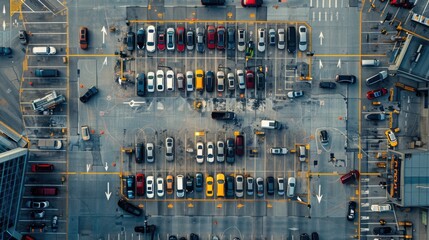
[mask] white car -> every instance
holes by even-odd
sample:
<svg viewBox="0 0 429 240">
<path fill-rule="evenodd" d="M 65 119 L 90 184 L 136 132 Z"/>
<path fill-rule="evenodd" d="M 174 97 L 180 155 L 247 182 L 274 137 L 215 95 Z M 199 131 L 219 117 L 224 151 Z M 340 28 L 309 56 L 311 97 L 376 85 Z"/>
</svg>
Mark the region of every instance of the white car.
<svg viewBox="0 0 429 240">
<path fill-rule="evenodd" d="M 258 30 L 258 44 L 257 48 L 259 52 L 264 52 L 265 50 L 265 29 L 261 28 L 259 29 Z"/>
<path fill-rule="evenodd" d="M 233 91 L 235 90 L 235 78 L 234 73 L 231 72 L 227 74 L 228 86 L 228 90 Z"/>
<path fill-rule="evenodd" d="M 164 91 L 164 71 L 162 70 L 158 70 L 156 73 L 156 85 L 157 91 L 161 92 Z"/>
<path fill-rule="evenodd" d="M 238 29 L 238 45 L 237 47 L 238 51 L 242 51 L 241 52 L 245 50 L 246 46 L 246 31 L 243 29 Z"/>
<path fill-rule="evenodd" d="M 285 48 L 285 29 L 281 28 L 280 27 L 277 31 L 278 37 L 277 46 L 279 50 L 284 50 Z"/>
<path fill-rule="evenodd" d="M 186 90 L 191 92 L 192 91 L 194 90 L 194 83 L 192 82 L 194 82 L 193 78 L 194 80 L 194 75 L 192 71 L 187 71 L 186 74 Z"/>
<path fill-rule="evenodd" d="M 154 161 L 154 144 L 152 143 L 147 143 L 146 146 L 146 161 L 149 163 L 153 163 Z"/>
<path fill-rule="evenodd" d="M 287 93 L 288 98 L 292 99 L 296 98 L 301 97 L 305 94 L 304 93 L 301 89 L 300 91 L 291 91 Z"/>
<path fill-rule="evenodd" d="M 146 180 L 146 192 L 147 198 L 154 198 L 154 177 L 152 176 L 148 176 Z"/>
<path fill-rule="evenodd" d="M 275 148 L 270 148 L 269 150 L 271 154 L 276 155 L 284 155 L 288 153 L 288 149 L 287 148 L 277 147 L 273 147 Z"/>
<path fill-rule="evenodd" d="M 219 92 L 223 92 L 225 88 L 225 75 L 223 71 L 218 71 L 217 74 L 217 91 Z"/>
<path fill-rule="evenodd" d="M 26 207 L 31 208 L 37 209 L 41 209 L 49 207 L 49 201 L 39 201 L 41 202 L 31 201 L 31 200 L 26 202 Z"/>
<path fill-rule="evenodd" d="M 150 92 L 154 92 L 155 90 L 155 73 L 153 72 L 148 72 L 147 75 L 147 91 Z"/>
<path fill-rule="evenodd" d="M 237 78 L 239 89 L 244 90 L 245 88 L 245 80 L 244 71 L 240 69 L 237 69 L 236 74 L 237 74 Z"/>
<path fill-rule="evenodd" d="M 174 72 L 172 70 L 168 70 L 166 73 L 166 85 L 167 91 L 174 91 Z"/>
<path fill-rule="evenodd" d="M 225 158 L 225 146 L 223 141 L 217 141 L 217 162 L 224 162 Z"/>
<path fill-rule="evenodd" d="M 214 146 L 213 142 L 208 142 L 207 145 L 207 162 L 212 163 L 214 162 Z"/>
<path fill-rule="evenodd" d="M 374 204 L 372 205 L 371 206 L 371 211 L 376 212 L 381 212 L 390 211 L 391 209 L 391 205 L 389 204 Z"/>
<path fill-rule="evenodd" d="M 148 52 L 155 52 L 156 46 L 156 31 L 154 26 L 153 25 L 149 25 L 147 29 L 147 35 L 146 48 Z"/>
<path fill-rule="evenodd" d="M 288 178 L 287 193 L 287 197 L 294 197 L 295 193 L 295 191 L 296 179 L 294 177 L 290 177 Z"/>
<path fill-rule="evenodd" d="M 304 26 L 299 26 L 299 50 L 302 51 L 306 51 L 307 49 L 307 38 L 306 40 L 307 28 Z"/>
<path fill-rule="evenodd" d="M 166 40 L 167 50 L 172 51 L 176 50 L 175 49 L 175 32 L 174 28 L 169 28 L 167 29 L 167 33 Z"/>
<path fill-rule="evenodd" d="M 157 196 L 159 197 L 163 197 L 164 195 L 164 179 L 162 177 L 158 177 L 156 181 L 157 181 Z"/>
<path fill-rule="evenodd" d="M 202 142 L 198 142 L 197 145 L 197 152 L 196 159 L 197 163 L 203 163 L 204 161 L 204 144 Z"/>
</svg>

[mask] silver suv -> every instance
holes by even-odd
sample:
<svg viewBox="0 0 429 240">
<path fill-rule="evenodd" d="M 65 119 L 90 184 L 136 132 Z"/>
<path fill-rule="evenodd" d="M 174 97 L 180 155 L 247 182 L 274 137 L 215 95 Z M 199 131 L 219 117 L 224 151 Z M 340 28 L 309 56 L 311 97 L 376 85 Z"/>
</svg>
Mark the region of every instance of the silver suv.
<svg viewBox="0 0 429 240">
<path fill-rule="evenodd" d="M 174 139 L 171 137 L 167 137 L 166 140 L 166 152 L 165 156 L 167 161 L 173 161 L 174 159 Z"/>
</svg>

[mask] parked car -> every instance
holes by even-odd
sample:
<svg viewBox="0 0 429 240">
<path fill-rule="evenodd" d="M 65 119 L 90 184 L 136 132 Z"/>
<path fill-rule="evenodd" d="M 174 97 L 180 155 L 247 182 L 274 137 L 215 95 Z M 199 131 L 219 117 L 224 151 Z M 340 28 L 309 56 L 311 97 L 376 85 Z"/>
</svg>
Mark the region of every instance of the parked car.
<svg viewBox="0 0 429 240">
<path fill-rule="evenodd" d="M 265 29 L 263 28 L 259 28 L 258 31 L 258 44 L 257 48 L 259 52 L 264 52 L 265 50 Z"/>
<path fill-rule="evenodd" d="M 217 190 L 216 196 L 219 197 L 224 197 L 225 193 L 225 175 L 222 173 L 218 173 L 216 176 L 216 192 Z"/>
<path fill-rule="evenodd" d="M 85 94 L 79 98 L 82 103 L 86 103 L 87 102 L 93 97 L 98 94 L 99 91 L 98 91 L 97 87 L 93 86 L 90 88 L 89 88 Z"/>
<path fill-rule="evenodd" d="M 51 228 L 53 232 L 57 232 L 58 226 L 58 216 L 56 215 L 55 214 L 52 218 L 51 224 Z"/>
<path fill-rule="evenodd" d="M 237 33 L 238 37 L 237 46 L 238 51 L 242 51 L 241 52 L 245 51 L 246 47 L 246 33 L 245 29 L 238 29 L 238 35 Z"/>
<path fill-rule="evenodd" d="M 157 44 L 157 49 L 160 51 L 164 51 L 166 47 L 166 39 L 165 32 L 163 31 L 158 31 Z"/>
<path fill-rule="evenodd" d="M 263 197 L 264 195 L 264 187 L 263 178 L 259 177 L 256 180 L 256 184 L 257 196 L 259 197 Z"/>
<path fill-rule="evenodd" d="M 204 181 L 203 173 L 197 172 L 195 175 L 195 189 L 197 192 L 201 192 L 203 191 L 203 187 Z"/>
<path fill-rule="evenodd" d="M 275 46 L 276 44 L 276 33 L 275 29 L 271 28 L 268 33 L 270 34 L 268 34 L 269 38 L 269 45 L 271 46 Z"/>
<path fill-rule="evenodd" d="M 336 88 L 336 84 L 333 82 L 326 81 L 322 81 L 319 83 L 319 87 L 322 88 L 330 89 L 334 89 Z"/>
<path fill-rule="evenodd" d="M 26 45 L 28 42 L 28 36 L 25 30 L 19 30 L 19 39 L 21 44 Z"/>
<path fill-rule="evenodd" d="M 140 28 L 137 32 L 137 39 L 136 44 L 137 42 L 137 48 L 141 50 L 144 49 L 146 40 L 145 37 L 145 30 L 142 28 Z"/>
<path fill-rule="evenodd" d="M 226 162 L 232 164 L 235 162 L 235 151 L 234 140 L 232 138 L 228 138 L 226 142 L 227 149 L 226 154 Z"/>
<path fill-rule="evenodd" d="M 278 38 L 277 46 L 279 50 L 284 50 L 285 48 L 285 30 L 284 28 L 280 28 L 277 30 Z"/>
<path fill-rule="evenodd" d="M 274 186 L 275 182 L 274 177 L 270 176 L 268 177 L 267 178 L 267 194 L 270 195 L 274 195 L 275 190 L 274 189 L 275 187 Z"/>
<path fill-rule="evenodd" d="M 227 176 L 226 179 L 226 197 L 229 198 L 234 198 L 235 193 L 234 186 L 234 177 L 231 176 Z"/>
<path fill-rule="evenodd" d="M 295 177 L 289 177 L 288 180 L 287 193 L 287 197 L 294 197 L 295 195 L 296 180 Z"/>
<path fill-rule="evenodd" d="M 256 73 L 257 81 L 257 85 L 256 83 L 257 89 L 258 90 L 264 90 L 265 86 L 265 74 L 261 71 L 258 70 Z"/>
<path fill-rule="evenodd" d="M 183 74 L 184 73 L 178 73 L 176 74 L 177 86 L 178 90 L 184 90 L 185 86 L 185 78 Z"/>
<path fill-rule="evenodd" d="M 393 131 L 389 129 L 385 131 L 385 134 L 387 138 L 388 142 L 391 147 L 395 147 L 399 144 L 398 143 L 397 139 Z"/>
<path fill-rule="evenodd" d="M 367 92 L 367 99 L 372 100 L 372 99 L 381 97 L 387 94 L 388 92 L 389 91 L 385 88 L 379 88 L 381 89 L 372 90 Z"/>
<path fill-rule="evenodd" d="M 131 203 L 130 203 L 125 199 L 121 198 L 117 203 L 120 208 L 129 213 L 136 216 L 141 216 L 143 212 L 140 208 L 136 206 Z"/>
<path fill-rule="evenodd" d="M 174 91 L 175 88 L 174 83 L 175 81 L 174 76 L 174 72 L 171 70 L 167 70 L 166 75 L 166 90 L 169 91 Z"/>
<path fill-rule="evenodd" d="M 154 183 L 155 185 L 154 180 L 155 182 L 154 176 L 148 176 L 146 180 L 146 192 L 147 198 L 152 199 L 150 198 L 154 198 L 154 192 L 155 190 Z"/>
<path fill-rule="evenodd" d="M 186 34 L 186 46 L 188 51 L 192 51 L 194 48 L 195 41 L 194 32 L 192 29 L 189 29 Z"/>
<path fill-rule="evenodd" d="M 373 230 L 373 234 L 378 235 L 388 235 L 393 234 L 393 229 L 390 227 L 375 227 Z"/>
<path fill-rule="evenodd" d="M 207 71 L 206 74 L 206 78 L 205 82 L 206 86 L 205 87 L 207 92 L 213 92 L 214 88 L 215 77 L 213 72 L 211 71 Z"/>
<path fill-rule="evenodd" d="M 212 163 L 214 162 L 214 146 L 213 142 L 208 142 L 207 145 L 207 162 Z"/>
<path fill-rule="evenodd" d="M 216 47 L 216 30 L 214 26 L 213 25 L 209 25 L 207 28 L 207 48 L 210 49 L 215 49 Z"/>
<path fill-rule="evenodd" d="M 144 144 L 141 142 L 139 142 L 135 144 L 135 159 L 136 163 L 142 163 L 144 159 Z"/>
<path fill-rule="evenodd" d="M 200 53 L 204 53 L 205 49 L 205 29 L 202 27 L 198 27 L 196 30 L 196 37 L 197 51 Z"/>
<path fill-rule="evenodd" d="M 246 191 L 248 196 L 252 196 L 254 193 L 254 178 L 252 177 L 247 177 L 246 180 Z"/>
<path fill-rule="evenodd" d="M 126 187 L 127 195 L 128 199 L 134 199 L 135 197 L 135 176 L 133 175 L 129 175 L 126 180 Z"/>
<path fill-rule="evenodd" d="M 190 92 L 194 90 L 194 75 L 192 71 L 187 71 L 186 74 L 186 91 Z"/>
<path fill-rule="evenodd" d="M 319 134 L 319 138 L 322 145 L 327 145 L 329 142 L 329 135 L 327 131 L 325 130 L 321 130 Z"/>
<path fill-rule="evenodd" d="M 197 142 L 197 150 L 196 159 L 197 163 L 203 163 L 204 161 L 204 143 L 202 142 Z"/>
<path fill-rule="evenodd" d="M 291 91 L 287 93 L 288 98 L 292 99 L 296 98 L 301 97 L 304 95 L 304 92 L 301 90 L 297 91 Z"/>
<path fill-rule="evenodd" d="M 171 137 L 167 137 L 166 140 L 166 154 L 165 156 L 167 161 L 173 161 L 174 159 L 174 139 Z"/>
<path fill-rule="evenodd" d="M 167 50 L 172 51 L 176 50 L 175 49 L 175 32 L 174 28 L 168 28 L 167 31 L 167 39 L 166 44 L 167 42 L 166 46 L 167 44 Z"/>
<path fill-rule="evenodd" d="M 167 194 L 173 194 L 174 188 L 174 177 L 171 175 L 167 175 L 166 180 L 166 190 Z"/>
<path fill-rule="evenodd" d="M 375 204 L 371 205 L 371 211 L 376 212 L 383 212 L 392 210 L 392 208 L 390 204 Z"/>
<path fill-rule="evenodd" d="M 237 69 L 236 73 L 237 77 L 237 80 L 239 89 L 244 90 L 246 86 L 245 82 L 244 71 L 240 69 Z"/>
<path fill-rule="evenodd" d="M 218 50 L 222 50 L 225 49 L 225 28 L 222 26 L 218 26 L 217 31 L 217 48 Z"/>
<path fill-rule="evenodd" d="M 160 92 L 164 91 L 164 71 L 162 70 L 157 70 L 156 75 L 156 88 L 158 92 Z"/>
<path fill-rule="evenodd" d="M 212 176 L 211 177 L 210 175 L 206 177 L 206 196 L 208 197 L 212 197 L 214 195 L 213 190 L 214 192 L 213 184 L 214 180 Z"/>
<path fill-rule="evenodd" d="M 235 90 L 235 78 L 234 73 L 230 72 L 227 74 L 228 90 L 233 91 Z"/>
<path fill-rule="evenodd" d="M 143 73 L 139 73 L 139 75 L 138 73 L 136 77 L 137 85 L 137 95 L 140 96 L 144 96 L 145 88 L 145 74 Z"/>
<path fill-rule="evenodd" d="M 141 173 L 137 173 L 136 176 L 136 194 L 139 196 L 144 196 L 145 192 L 145 175 Z"/>
<path fill-rule="evenodd" d="M 271 154 L 276 155 L 284 155 L 288 153 L 288 149 L 283 147 L 272 147 L 274 148 L 270 148 L 269 151 Z"/>
<path fill-rule="evenodd" d="M 146 161 L 149 163 L 153 163 L 155 159 L 155 155 L 154 144 L 152 143 L 147 143 L 146 146 Z"/>
<path fill-rule="evenodd" d="M 236 155 L 241 156 L 245 155 L 244 154 L 244 136 L 242 135 L 237 135 L 235 140 L 236 154 Z"/>
<path fill-rule="evenodd" d="M 84 50 L 88 49 L 88 38 L 89 40 L 88 33 L 88 29 L 85 27 L 80 27 L 79 35 L 79 39 L 80 47 L 83 51 Z"/>
<path fill-rule="evenodd" d="M 158 177 L 156 180 L 157 184 L 157 196 L 159 197 L 163 197 L 164 195 L 164 179 L 162 177 Z"/>
<path fill-rule="evenodd" d="M 386 115 L 383 111 L 383 113 L 370 113 L 365 115 L 365 119 L 367 120 L 374 121 L 381 121 L 386 119 Z"/>
<path fill-rule="evenodd" d="M 241 5 L 244 7 L 258 7 L 262 6 L 263 2 L 263 0 L 241 0 Z"/>
<path fill-rule="evenodd" d="M 129 51 L 133 51 L 135 47 L 135 33 L 131 31 L 127 33 L 127 50 Z"/>
<path fill-rule="evenodd" d="M 306 36 L 307 32 L 307 28 L 304 26 L 299 26 L 298 32 L 299 34 L 299 50 L 303 52 L 307 50 L 307 40 Z"/>
<path fill-rule="evenodd" d="M 185 49 L 186 40 L 185 35 L 185 31 L 184 27 L 177 27 L 177 51 L 179 52 L 183 52 Z"/>
<path fill-rule="evenodd" d="M 147 91 L 153 93 L 155 90 L 155 73 L 153 72 L 148 72 L 147 75 Z"/>
<path fill-rule="evenodd" d="M 223 71 L 218 71 L 217 74 L 217 91 L 219 92 L 223 92 L 225 88 L 225 75 Z"/>
<path fill-rule="evenodd" d="M 352 201 L 350 201 L 348 205 L 347 218 L 348 221 L 354 221 L 356 213 L 356 202 Z"/>
<path fill-rule="evenodd" d="M 240 198 L 244 196 L 244 179 L 243 175 L 237 175 L 235 178 L 235 196 L 238 198 Z"/>
<path fill-rule="evenodd" d="M 30 213 L 30 217 L 33 219 L 43 219 L 45 216 L 46 212 L 43 210 L 37 210 L 35 211 L 31 211 Z"/>
<path fill-rule="evenodd" d="M 230 26 L 227 30 L 228 35 L 227 44 L 227 49 L 230 50 L 235 50 L 235 44 L 236 46 L 235 39 L 235 28 L 231 27 Z"/>
<path fill-rule="evenodd" d="M 27 201 L 25 205 L 27 208 L 40 209 L 48 208 L 50 204 L 49 205 L 49 201 L 34 201 L 31 200 Z"/>
<path fill-rule="evenodd" d="M 146 47 L 147 51 L 151 53 L 155 52 L 156 48 L 156 30 L 154 26 L 153 25 L 149 25 L 147 29 L 147 36 Z"/>
<path fill-rule="evenodd" d="M 247 70 L 246 73 L 246 88 L 249 89 L 254 89 L 255 87 L 255 76 L 253 71 L 251 70 Z"/>
<path fill-rule="evenodd" d="M 277 180 L 277 184 L 278 194 L 279 196 L 283 196 L 285 192 L 285 188 L 284 179 L 283 177 L 279 177 Z"/>
<path fill-rule="evenodd" d="M 225 145 L 223 141 L 217 141 L 217 154 L 216 156 L 217 162 L 224 162 L 225 160 Z"/>
</svg>

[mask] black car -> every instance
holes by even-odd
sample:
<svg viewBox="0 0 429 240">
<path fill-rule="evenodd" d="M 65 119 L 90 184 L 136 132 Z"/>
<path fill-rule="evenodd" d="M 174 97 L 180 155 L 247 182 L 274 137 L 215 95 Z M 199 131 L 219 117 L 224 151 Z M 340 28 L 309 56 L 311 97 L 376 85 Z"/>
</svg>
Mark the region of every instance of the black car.
<svg viewBox="0 0 429 240">
<path fill-rule="evenodd" d="M 20 30 L 19 32 L 19 36 L 20 42 L 21 44 L 26 45 L 28 42 L 28 36 L 25 30 Z"/>
<path fill-rule="evenodd" d="M 129 213 L 136 216 L 141 216 L 143 212 L 140 208 L 130 203 L 126 200 L 121 198 L 117 203 L 120 208 Z"/>
<path fill-rule="evenodd" d="M 53 232 L 57 232 L 58 226 L 58 216 L 56 215 L 54 215 L 51 222 L 51 228 Z"/>
<path fill-rule="evenodd" d="M 145 150 L 144 148 L 144 144 L 140 142 L 141 143 L 136 143 L 135 146 L 135 159 L 136 163 L 142 163 L 144 159 L 144 154 Z"/>
<path fill-rule="evenodd" d="M 226 179 L 226 197 L 229 198 L 234 198 L 234 179 L 235 181 L 234 177 L 230 176 L 227 176 Z"/>
<path fill-rule="evenodd" d="M 197 192 L 199 192 L 203 191 L 204 178 L 202 173 L 196 173 L 196 178 L 195 176 L 196 180 L 195 187 Z"/>
<path fill-rule="evenodd" d="M 384 113 L 370 113 L 365 115 L 365 119 L 371 121 L 381 121 L 386 119 L 386 117 Z"/>
<path fill-rule="evenodd" d="M 228 35 L 227 42 L 227 49 L 230 50 L 235 50 L 236 41 L 235 38 L 235 28 L 229 27 L 227 30 L 227 37 Z"/>
<path fill-rule="evenodd" d="M 335 89 L 336 87 L 336 83 L 327 81 L 322 81 L 319 83 L 319 87 L 322 88 L 331 89 Z"/>
<path fill-rule="evenodd" d="M 329 142 L 329 136 L 327 131 L 325 130 L 321 130 L 320 133 L 319 137 L 320 139 L 321 144 L 323 145 L 327 145 Z"/>
<path fill-rule="evenodd" d="M 133 32 L 128 32 L 127 35 L 127 50 L 129 51 L 133 51 L 135 47 L 135 33 Z"/>
<path fill-rule="evenodd" d="M 234 139 L 230 138 L 228 138 L 226 142 L 227 151 L 226 152 L 226 162 L 232 164 L 235 162 L 235 148 Z"/>
<path fill-rule="evenodd" d="M 145 88 L 145 74 L 143 73 L 139 73 L 141 74 L 138 74 L 136 79 L 137 81 L 137 95 L 140 96 L 144 96 Z"/>
<path fill-rule="evenodd" d="M 355 211 L 356 207 L 356 202 L 352 201 L 350 201 L 348 205 L 347 220 L 350 221 L 354 221 L 356 213 Z"/>
<path fill-rule="evenodd" d="M 137 32 L 137 48 L 140 49 L 144 49 L 146 40 L 145 37 L 145 30 L 142 28 L 140 28 Z"/>
<path fill-rule="evenodd" d="M 82 103 L 84 103 L 88 102 L 91 98 L 97 94 L 98 94 L 99 90 L 98 92 L 98 89 L 94 86 L 89 89 L 88 90 L 84 95 L 79 98 Z"/>
<path fill-rule="evenodd" d="M 192 193 L 194 190 L 194 178 L 193 176 L 189 176 L 189 174 L 186 178 L 186 192 L 188 193 Z"/>
<path fill-rule="evenodd" d="M 373 234 L 378 235 L 388 235 L 393 233 L 393 229 L 390 227 L 375 227 L 373 230 Z"/>
<path fill-rule="evenodd" d="M 259 90 L 263 90 L 265 87 L 265 76 L 263 72 L 258 70 L 256 75 L 257 77 L 257 89 Z"/>
<path fill-rule="evenodd" d="M 168 240 L 177 240 L 177 237 L 173 235 L 169 236 Z"/>
<path fill-rule="evenodd" d="M 314 240 L 319 240 L 319 236 L 317 232 L 313 232 L 311 235 L 311 239 Z"/>
<path fill-rule="evenodd" d="M 4 56 L 11 55 L 12 51 L 10 47 L 0 47 L 0 56 Z"/>
<path fill-rule="evenodd" d="M 190 240 L 199 240 L 199 236 L 197 234 L 193 233 L 191 233 L 190 236 Z"/>
<path fill-rule="evenodd" d="M 225 28 L 223 26 L 219 26 L 217 29 L 217 49 L 222 50 L 225 48 Z"/>
<path fill-rule="evenodd" d="M 300 240 L 310 240 L 310 236 L 306 233 L 302 233 L 300 236 Z"/>
<path fill-rule="evenodd" d="M 206 84 L 205 88 L 206 86 L 206 91 L 209 92 L 213 92 L 214 88 L 215 76 L 213 72 L 211 71 L 207 71 L 206 76 Z"/>
<path fill-rule="evenodd" d="M 275 182 L 274 177 L 270 177 L 272 176 L 268 177 L 267 178 L 267 194 L 270 195 L 274 195 L 274 184 Z"/>
</svg>

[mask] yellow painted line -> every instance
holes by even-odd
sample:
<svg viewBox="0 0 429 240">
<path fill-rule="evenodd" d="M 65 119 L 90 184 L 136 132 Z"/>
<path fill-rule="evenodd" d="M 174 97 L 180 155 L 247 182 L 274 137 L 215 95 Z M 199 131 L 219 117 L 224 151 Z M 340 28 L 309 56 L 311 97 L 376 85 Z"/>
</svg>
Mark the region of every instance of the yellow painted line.
<svg viewBox="0 0 429 240">
<path fill-rule="evenodd" d="M 170 203 L 166 206 L 171 209 L 172 209 L 174 205 Z"/>
<path fill-rule="evenodd" d="M 427 41 L 429 41 L 429 38 L 423 36 L 416 33 L 410 30 L 406 29 L 405 29 L 401 26 L 399 26 L 395 29 L 402 31 L 404 31 L 410 34 L 418 37 L 423 39 Z"/>
<path fill-rule="evenodd" d="M 315 57 L 383 57 L 388 56 L 385 54 L 314 54 Z"/>
<path fill-rule="evenodd" d="M 244 204 L 239 203 L 238 205 L 237 203 L 237 208 L 239 208 L 239 209 L 245 206 Z"/>
<path fill-rule="evenodd" d="M 272 204 L 268 203 L 267 204 L 267 208 L 272 208 Z"/>
</svg>

